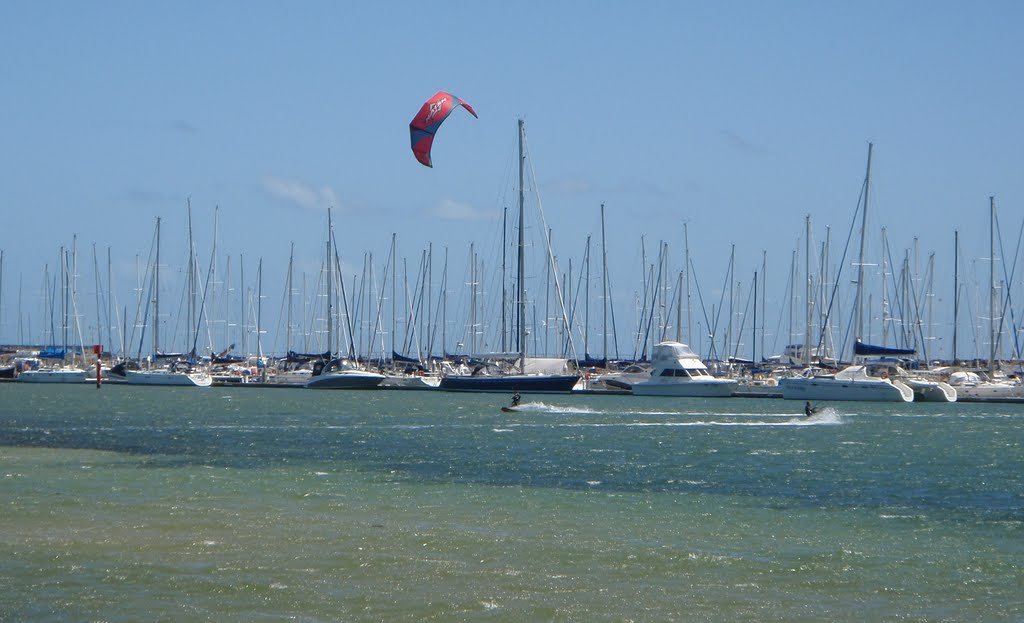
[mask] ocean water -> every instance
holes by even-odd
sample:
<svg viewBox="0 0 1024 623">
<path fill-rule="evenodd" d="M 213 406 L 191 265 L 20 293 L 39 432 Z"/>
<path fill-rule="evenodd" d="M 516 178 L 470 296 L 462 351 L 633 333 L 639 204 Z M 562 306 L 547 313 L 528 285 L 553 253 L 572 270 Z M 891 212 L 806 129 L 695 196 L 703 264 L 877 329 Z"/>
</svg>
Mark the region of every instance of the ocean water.
<svg viewBox="0 0 1024 623">
<path fill-rule="evenodd" d="M 522 412 L 502 413 L 505 396 L 424 392 L 61 386 L 0 384 L 0 621 L 1024 621 L 1024 405 L 835 403 L 810 419 L 801 417 L 802 404 L 778 400 L 641 398 L 625 396 L 524 396 Z"/>
</svg>

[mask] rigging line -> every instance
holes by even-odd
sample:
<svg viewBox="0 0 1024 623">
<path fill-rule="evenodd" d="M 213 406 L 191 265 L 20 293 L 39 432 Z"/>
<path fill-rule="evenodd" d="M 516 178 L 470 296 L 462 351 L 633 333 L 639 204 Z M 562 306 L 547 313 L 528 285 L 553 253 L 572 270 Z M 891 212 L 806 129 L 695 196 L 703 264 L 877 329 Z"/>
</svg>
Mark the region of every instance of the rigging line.
<svg viewBox="0 0 1024 623">
<path fill-rule="evenodd" d="M 922 353 L 924 360 L 927 365 L 928 357 L 927 345 L 924 340 L 924 335 L 920 320 L 920 310 L 922 303 L 919 301 L 918 294 L 913 284 L 913 280 L 910 280 L 910 290 L 913 300 L 913 304 L 915 312 L 914 322 L 914 326 L 918 335 L 916 337 L 920 340 Z M 911 346 L 908 342 L 907 347 Z M 917 358 L 920 359 L 921 355 Z"/>
<path fill-rule="evenodd" d="M 135 317 L 135 323 L 132 328 L 130 343 L 134 341 L 135 331 L 138 327 L 140 332 L 138 353 L 136 359 L 141 359 L 141 355 L 143 344 L 145 337 L 145 330 L 148 324 L 149 310 L 150 303 L 152 302 L 154 285 L 154 275 L 148 268 L 142 275 L 142 282 L 139 286 L 139 295 L 137 302 Z M 157 235 L 158 237 L 159 219 L 158 225 L 154 232 L 151 240 L 150 251 L 147 260 L 147 267 L 154 267 L 155 259 L 155 249 L 158 242 Z M 142 308 L 142 294 L 146 292 L 146 305 L 144 311 Z M 140 325 L 140 311 L 142 311 L 143 315 Z"/>
<path fill-rule="evenodd" d="M 654 298 L 650 293 L 651 285 L 653 282 L 653 274 L 654 268 L 653 264 L 649 266 L 644 265 L 642 269 L 643 283 L 643 295 L 638 313 L 639 319 L 636 323 L 636 333 L 634 337 L 634 342 L 632 359 L 637 360 L 637 359 L 644 360 L 645 353 L 640 349 L 643 342 L 644 318 L 648 305 L 648 297 Z"/>
<path fill-rule="evenodd" d="M 772 352 L 777 351 L 778 343 L 777 345 L 778 339 L 781 334 L 781 325 L 786 314 L 779 312 L 776 329 L 772 344 Z M 786 301 L 791 301 L 791 297 L 793 285 L 793 271 L 789 270 L 784 291 L 784 300 Z M 787 342 L 789 342 L 789 336 L 787 336 Z M 790 303 L 790 307 L 793 305 Z"/>
<path fill-rule="evenodd" d="M 676 310 L 677 300 L 681 293 L 682 283 L 677 279 L 675 284 L 672 289 L 668 307 L 665 313 L 666 318 L 670 318 Z M 660 340 L 661 341 L 665 341 L 668 334 L 668 321 L 663 325 Z"/>
<path fill-rule="evenodd" d="M 712 344 L 711 354 L 717 353 L 715 345 L 718 335 L 718 331 L 719 323 L 724 307 L 723 303 L 726 292 L 731 292 L 731 284 L 735 257 L 734 254 L 730 254 L 730 261 L 726 270 L 725 281 L 720 296 L 718 309 L 715 315 L 714 322 L 714 326 L 710 327 Z M 725 344 L 724 352 L 727 356 L 729 344 Z"/>
<path fill-rule="evenodd" d="M 753 287 L 748 292 L 747 301 L 742 310 L 742 319 L 741 324 L 737 332 L 737 336 L 732 355 L 733 358 L 737 357 L 742 336 L 745 332 L 746 325 L 745 324 L 748 314 L 747 313 L 751 306 L 754 288 Z M 756 301 L 753 302 L 756 306 Z M 753 357 L 750 358 L 753 362 Z"/>
<path fill-rule="evenodd" d="M 207 297 L 213 272 L 214 272 L 216 255 L 216 227 L 215 225 L 213 248 L 211 252 L 210 262 L 203 288 L 200 303 L 199 316 L 195 319 L 196 325 L 194 333 L 194 337 L 191 348 L 191 356 L 195 357 L 200 330 L 200 326 L 204 318 L 208 318 L 206 306 Z M 212 348 L 212 335 L 209 320 L 206 321 L 208 343 Z M 193 262 L 194 271 L 198 277 L 199 269 L 198 262 Z M 194 246 L 193 242 L 193 252 L 196 256 Z"/>
<path fill-rule="evenodd" d="M 835 280 L 824 318 L 823 325 L 817 345 L 818 350 L 822 347 L 826 333 L 825 326 L 830 316 L 841 281 L 842 270 L 845 265 L 850 243 L 853 233 L 853 229 L 857 222 L 857 217 L 860 212 L 862 202 L 867 184 L 866 180 L 862 186 L 861 193 L 857 201 L 857 207 L 855 210 L 842 256 L 840 260 L 839 267 L 835 276 Z M 846 334 L 842 340 L 840 353 L 846 352 L 847 339 L 849 338 L 850 327 L 848 325 Z M 855 300 L 854 310 L 861 301 Z"/>
<path fill-rule="evenodd" d="M 576 281 L 576 287 L 570 303 L 569 317 L 570 327 L 574 325 L 576 321 L 576 309 L 579 304 L 581 293 L 584 289 L 581 285 L 584 283 L 585 270 L 582 266 Z M 589 234 L 587 238 L 582 262 L 585 267 L 589 261 L 590 257 L 590 241 L 591 237 Z M 562 353 L 567 353 L 569 349 L 569 338 L 563 339 Z M 584 320 L 584 325 L 581 330 L 581 334 L 585 334 L 589 329 Z M 590 356 L 584 348 L 584 360 Z M 571 274 L 570 276 L 570 286 L 571 284 Z M 579 358 L 574 359 L 579 362 Z"/>
<path fill-rule="evenodd" d="M 647 345 L 649 339 L 656 307 L 656 296 L 652 295 L 651 302 L 645 330 L 643 336 L 642 348 L 640 349 L 641 354 L 646 353 Z M 663 261 L 660 257 L 663 251 L 659 251 L 658 269 L 655 278 L 652 282 L 651 290 L 656 293 L 658 286 L 661 282 Z"/>
<path fill-rule="evenodd" d="M 903 326 L 901 333 L 904 338 L 902 346 L 906 348 L 907 344 L 905 330 L 906 319 L 908 318 L 907 312 L 904 308 L 905 303 L 904 297 L 899 295 L 901 289 L 899 283 L 896 279 L 896 270 L 891 270 L 890 275 L 892 278 L 892 286 L 893 290 L 896 294 L 895 299 L 896 310 Z M 895 266 L 891 252 L 891 248 L 886 239 L 885 249 L 882 250 L 886 255 L 888 259 L 890 268 Z M 906 278 L 906 276 L 901 268 L 901 273 L 900 282 Z"/>
<path fill-rule="evenodd" d="M 421 251 L 420 265 L 417 271 L 417 280 L 410 296 L 407 278 L 403 287 L 406 305 L 406 329 L 403 337 L 402 354 L 407 355 L 414 340 L 417 358 L 420 362 L 424 362 L 424 356 L 420 333 L 417 326 L 422 308 L 423 298 L 423 288 L 426 277 L 426 250 Z"/>
<path fill-rule="evenodd" d="M 342 312 L 345 318 L 345 328 L 347 329 L 349 353 L 354 359 L 358 360 L 358 353 L 356 352 L 352 325 L 353 319 L 349 312 L 349 307 L 344 282 L 344 277 L 341 271 L 341 267 L 340 256 L 337 250 L 337 246 L 335 234 L 332 226 L 328 234 L 333 251 L 332 257 L 329 260 L 337 270 L 340 293 L 339 291 L 339 297 L 342 303 Z M 328 349 L 332 349 L 333 345 L 328 344 Z M 330 302 L 328 302 L 328 310 L 330 310 Z M 327 322 L 331 322 L 330 317 Z"/>
<path fill-rule="evenodd" d="M 367 359 L 369 362 L 372 358 L 372 353 L 378 330 L 380 331 L 382 344 L 381 345 L 381 358 L 384 359 L 384 348 L 383 344 L 384 336 L 384 329 L 382 323 L 383 308 L 389 271 L 392 267 L 392 259 L 394 255 L 395 233 L 392 236 L 392 249 L 388 254 L 388 258 L 385 264 L 384 273 L 381 280 L 380 296 L 378 297 L 378 301 L 376 313 L 376 318 L 373 325 L 373 332 L 369 341 Z"/>
<path fill-rule="evenodd" d="M 537 183 L 533 160 L 529 149 L 527 139 L 524 132 L 522 133 L 525 153 L 530 166 L 530 173 L 538 210 L 543 228 L 543 234 L 547 250 L 548 261 L 553 276 L 556 296 L 562 316 L 563 325 L 569 338 L 569 343 L 573 359 L 579 359 L 571 329 L 569 325 L 565 302 L 559 277 L 559 272 L 556 259 L 553 252 L 550 236 L 550 230 L 547 225 Z"/>
<path fill-rule="evenodd" d="M 422 250 L 420 256 L 420 260 L 417 270 L 417 275 L 411 295 L 408 289 L 408 280 L 406 276 L 404 288 L 406 324 L 402 342 L 402 349 L 401 354 L 407 355 L 411 346 L 411 342 L 415 339 L 417 343 L 417 358 L 422 360 L 422 354 L 419 344 L 419 336 L 416 326 L 419 316 L 422 300 L 422 293 L 421 288 L 424 284 L 426 268 L 425 262 L 426 250 Z"/>
<path fill-rule="evenodd" d="M 698 297 L 698 301 L 700 305 L 703 318 L 705 323 L 705 327 L 709 327 L 710 323 L 707 315 L 707 311 L 703 301 L 702 294 L 697 277 L 697 274 L 691 258 L 690 261 L 690 266 L 693 276 L 694 285 L 697 291 Z M 714 352 L 714 343 L 712 339 L 709 356 Z"/>
<path fill-rule="evenodd" d="M 1011 320 L 1011 326 L 1014 342 L 1015 353 L 1017 356 L 1019 370 L 1023 364 L 1020 362 L 1021 358 L 1021 353 L 1016 322 L 1011 297 L 1013 280 L 1021 248 L 1021 241 L 1024 236 L 1024 220 L 1022 220 L 1022 225 L 1019 233 L 1012 266 L 1008 276 L 1005 262 L 1003 262 L 1003 267 L 1004 279 L 1007 285 L 1006 288 L 1004 305 L 1003 309 L 1009 309 Z M 998 214 L 996 214 L 996 225 L 997 229 L 1000 233 L 999 238 L 1000 256 L 1005 257 L 1002 246 L 1001 228 L 999 225 Z M 1005 312 L 1000 314 L 999 333 L 1003 331 L 1003 325 L 1006 314 Z"/>
</svg>

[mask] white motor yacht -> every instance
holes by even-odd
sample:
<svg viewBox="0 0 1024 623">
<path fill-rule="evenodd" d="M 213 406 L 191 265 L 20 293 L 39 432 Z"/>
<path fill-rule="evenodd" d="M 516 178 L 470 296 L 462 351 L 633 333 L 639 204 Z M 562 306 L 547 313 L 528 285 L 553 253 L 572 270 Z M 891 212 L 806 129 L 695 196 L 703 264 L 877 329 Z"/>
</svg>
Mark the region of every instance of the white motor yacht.
<svg viewBox="0 0 1024 623">
<path fill-rule="evenodd" d="M 736 380 L 717 378 L 711 375 L 703 361 L 685 344 L 669 341 L 659 343 L 654 346 L 651 360 L 653 368 L 648 379 L 632 385 L 632 394 L 643 396 L 714 397 L 730 397 L 738 384 Z"/>
</svg>

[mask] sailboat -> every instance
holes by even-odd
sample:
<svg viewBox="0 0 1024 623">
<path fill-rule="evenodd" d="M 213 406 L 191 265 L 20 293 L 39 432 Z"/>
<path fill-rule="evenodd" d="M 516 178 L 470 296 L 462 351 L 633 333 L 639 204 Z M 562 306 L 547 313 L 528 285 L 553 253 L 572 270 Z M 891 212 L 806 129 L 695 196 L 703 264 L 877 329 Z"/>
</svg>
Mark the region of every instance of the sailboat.
<svg viewBox="0 0 1024 623">
<path fill-rule="evenodd" d="M 997 304 L 995 267 L 996 257 L 996 212 L 994 196 L 990 196 L 990 237 L 989 326 L 989 352 L 987 372 L 964 370 L 956 370 L 949 373 L 949 381 L 956 389 L 961 400 L 971 402 L 1024 402 L 1024 387 L 1020 375 L 1009 376 L 999 369 L 999 329 L 996 322 L 997 315 L 1001 313 Z"/>
<path fill-rule="evenodd" d="M 518 259 L 517 274 L 518 291 L 517 298 L 517 315 L 519 352 L 515 372 L 496 371 L 486 366 L 478 366 L 473 374 L 446 374 L 441 378 L 439 389 L 447 391 L 477 392 L 569 393 L 581 378 L 577 374 L 554 374 L 550 369 L 551 360 L 530 361 L 527 357 L 526 348 L 527 340 L 526 327 L 525 264 L 524 260 L 525 238 L 524 142 L 525 130 L 524 120 L 518 119 L 519 188 L 518 241 L 517 255 Z M 564 370 L 565 362 L 561 361 L 560 367 Z"/>
<path fill-rule="evenodd" d="M 157 386 L 192 386 L 207 387 L 212 385 L 212 378 L 209 373 L 195 367 L 189 361 L 175 361 L 168 365 L 144 370 L 124 369 L 125 384 Z M 153 297 L 154 311 L 153 334 L 153 363 L 166 356 L 159 353 L 159 273 L 160 251 L 160 220 L 159 216 L 156 223 L 155 242 L 155 261 L 153 267 Z"/>
<path fill-rule="evenodd" d="M 333 297 L 332 285 L 334 277 L 333 270 L 334 260 L 333 230 L 330 211 L 328 211 L 327 272 L 326 286 L 327 290 L 327 336 L 328 350 L 326 354 L 326 364 L 315 366 L 313 372 L 304 386 L 311 389 L 373 389 L 378 387 L 385 378 L 383 375 L 363 369 L 346 359 L 333 357 L 334 338 Z"/>
<path fill-rule="evenodd" d="M 71 364 L 67 363 L 66 359 L 68 351 L 67 343 L 68 319 L 68 301 L 72 308 L 75 320 L 75 333 L 80 336 L 77 319 L 77 304 L 75 298 L 75 288 L 69 281 L 73 270 L 68 264 L 67 256 L 63 247 L 60 252 L 61 260 L 61 288 L 63 305 L 62 324 L 63 343 L 61 348 L 52 347 L 40 351 L 37 358 L 31 358 L 23 363 L 29 367 L 17 374 L 17 379 L 22 382 L 45 383 L 83 383 L 87 380 L 85 370 L 75 365 L 75 350 L 71 349 Z"/>
<path fill-rule="evenodd" d="M 779 379 L 779 387 L 785 400 L 798 400 L 911 402 L 914 398 L 914 390 L 899 380 L 891 377 L 886 367 L 857 362 L 833 374 L 821 374 L 819 369 L 809 366 L 801 376 Z M 863 192 L 863 210 L 861 214 L 860 253 L 858 264 L 857 291 L 855 301 L 857 316 L 856 334 L 859 338 L 863 333 L 864 250 L 873 145 L 869 142 L 867 164 Z M 811 347 L 809 341 L 805 348 Z M 855 348 L 855 360 L 858 355 Z"/>
</svg>

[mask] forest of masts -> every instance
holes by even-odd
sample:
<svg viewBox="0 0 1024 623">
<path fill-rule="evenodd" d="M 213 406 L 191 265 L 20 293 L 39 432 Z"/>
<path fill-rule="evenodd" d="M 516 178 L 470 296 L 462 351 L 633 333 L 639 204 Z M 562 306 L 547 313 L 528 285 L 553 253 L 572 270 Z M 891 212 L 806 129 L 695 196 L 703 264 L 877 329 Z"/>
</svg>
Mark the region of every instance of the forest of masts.
<svg viewBox="0 0 1024 623">
<path fill-rule="evenodd" d="M 1004 248 L 993 198 L 988 223 L 991 233 L 989 257 L 964 262 L 957 231 L 949 242 L 954 270 L 936 275 L 936 252 L 922 253 L 916 238 L 908 249 L 893 249 L 884 227 L 877 231 L 878 252 L 858 256 L 859 215 L 840 240 L 829 229 L 816 241 L 808 215 L 788 256 L 781 261 L 762 250 L 754 267 L 738 271 L 734 244 L 725 258 L 691 257 L 686 223 L 678 236 L 681 248 L 673 260 L 667 240 L 648 248 L 645 238 L 638 242 L 641 270 L 627 287 L 613 282 L 609 266 L 622 263 L 605 241 L 605 216 L 602 204 L 599 240 L 588 234 L 575 260 L 561 261 L 554 252 L 553 235 L 542 219 L 527 228 L 544 233 L 541 243 L 521 249 L 507 210 L 488 252 L 471 241 L 463 251 L 464 269 L 455 277 L 450 249 L 428 245 L 411 257 L 401 255 L 395 233 L 383 258 L 366 252 L 357 270 L 344 263 L 330 225 L 320 241 L 320 268 L 298 270 L 294 243 L 274 261 L 285 266 L 283 282 L 267 283 L 264 259 L 223 253 L 214 242 L 204 262 L 194 242 L 191 204 L 186 208 L 186 254 L 177 265 L 160 258 L 161 219 L 157 219 L 147 257 L 136 256 L 132 290 L 115 287 L 112 247 L 82 249 L 75 237 L 42 266 L 38 278 L 19 275 L 15 285 L 4 272 L 4 252 L 0 251 L 0 341 L 10 346 L 56 347 L 86 353 L 97 343 L 113 358 L 145 358 L 157 352 L 178 352 L 197 357 L 229 352 L 256 357 L 283 356 L 286 352 L 323 353 L 366 360 L 388 360 L 395 353 L 424 360 L 446 356 L 525 352 L 530 356 L 628 361 L 644 360 L 655 343 L 669 339 L 690 344 L 705 360 L 764 363 L 781 355 L 787 346 L 807 344 L 826 359 L 850 360 L 854 339 L 878 345 L 916 349 L 919 361 L 988 360 L 1021 361 L 1013 293 L 1020 299 L 1021 279 L 1015 276 L 1024 224 L 1012 250 Z M 517 343 L 518 252 L 529 255 L 531 268 L 526 279 L 526 344 Z M 782 291 L 769 293 L 765 285 L 770 270 L 786 280 Z M 937 310 L 937 289 L 951 293 Z M 213 240 L 217 241 L 218 211 L 214 210 Z"/>
</svg>

